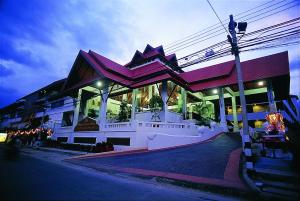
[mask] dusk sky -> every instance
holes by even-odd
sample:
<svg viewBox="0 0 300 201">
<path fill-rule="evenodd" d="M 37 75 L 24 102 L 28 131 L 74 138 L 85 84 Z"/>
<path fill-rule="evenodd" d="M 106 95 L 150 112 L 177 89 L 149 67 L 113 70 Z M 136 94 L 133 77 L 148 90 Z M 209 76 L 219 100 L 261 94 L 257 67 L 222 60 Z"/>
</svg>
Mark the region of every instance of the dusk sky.
<svg viewBox="0 0 300 201">
<path fill-rule="evenodd" d="M 137 49 L 142 51 L 148 43 L 153 46 L 166 45 L 219 22 L 206 0 L 151 0 L 146 1 L 134 0 L 25 0 L 0 0 L 0 22 L 1 26 L 0 37 L 0 108 L 11 103 L 25 95 L 57 80 L 67 76 L 80 49 L 87 51 L 90 49 L 121 64 L 125 64 L 130 60 Z M 241 54 L 241 61 L 288 50 L 289 54 L 291 78 L 291 87 L 290 94 L 300 95 L 300 49 L 298 45 Z M 230 14 L 235 15 L 269 1 L 253 0 L 210 0 L 221 19 L 227 19 Z M 257 22 L 248 25 L 247 32 L 255 30 L 295 18 L 300 16 L 300 10 L 299 1 L 288 0 L 291 4 L 296 6 Z M 175 53 L 179 58 L 208 46 L 226 39 L 226 34 L 220 36 Z M 227 57 L 191 67 L 197 68 L 228 60 L 232 60 L 234 56 Z M 279 0 L 271 2 L 284 2 Z"/>
</svg>

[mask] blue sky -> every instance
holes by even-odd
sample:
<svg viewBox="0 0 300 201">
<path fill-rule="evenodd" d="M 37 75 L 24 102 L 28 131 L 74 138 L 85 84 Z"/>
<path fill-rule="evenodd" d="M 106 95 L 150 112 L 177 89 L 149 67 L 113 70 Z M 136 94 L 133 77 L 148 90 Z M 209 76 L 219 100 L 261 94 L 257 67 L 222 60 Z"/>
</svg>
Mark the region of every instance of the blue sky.
<svg viewBox="0 0 300 201">
<path fill-rule="evenodd" d="M 189 0 L 188 2 L 180 0 L 153 0 L 145 1 L 131 0 L 125 1 L 115 0 L 5 0 L 0 0 L 0 22 L 1 26 L 0 37 L 0 108 L 13 102 L 17 99 L 56 80 L 66 77 L 80 49 L 87 50 L 91 49 L 105 56 L 122 64 L 128 63 L 136 49 L 143 50 L 148 43 L 154 46 L 165 45 L 219 22 L 205 0 Z M 264 51 L 242 54 L 241 61 L 286 50 L 289 50 L 291 77 L 291 94 L 300 95 L 299 81 L 300 77 L 300 49 L 298 45 Z M 231 14 L 237 14 L 268 1 L 254 0 L 247 0 L 243 1 L 237 0 L 228 1 L 222 0 L 210 0 L 221 19 L 225 19 Z M 248 26 L 248 31 L 254 30 L 300 16 L 299 6 L 271 17 L 266 20 L 255 23 Z M 226 39 L 226 35 L 224 35 L 178 52 L 178 58 L 210 45 Z M 202 65 L 206 65 L 232 59 L 232 57 L 227 57 Z M 202 66 L 198 65 L 191 68 L 197 68 Z"/>
</svg>

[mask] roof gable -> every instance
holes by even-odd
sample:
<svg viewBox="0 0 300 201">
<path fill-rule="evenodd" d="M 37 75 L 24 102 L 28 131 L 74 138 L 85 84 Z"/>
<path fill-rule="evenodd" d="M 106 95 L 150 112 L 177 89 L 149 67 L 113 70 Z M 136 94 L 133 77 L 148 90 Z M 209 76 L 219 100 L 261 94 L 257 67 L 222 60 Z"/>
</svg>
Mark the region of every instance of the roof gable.
<svg viewBox="0 0 300 201">
<path fill-rule="evenodd" d="M 65 91 L 73 88 L 77 86 L 83 86 L 104 76 L 99 73 L 94 67 L 91 68 L 92 65 L 83 57 L 84 52 L 80 50 L 79 54 L 78 55 L 66 80 L 64 84 L 63 89 Z"/>
</svg>

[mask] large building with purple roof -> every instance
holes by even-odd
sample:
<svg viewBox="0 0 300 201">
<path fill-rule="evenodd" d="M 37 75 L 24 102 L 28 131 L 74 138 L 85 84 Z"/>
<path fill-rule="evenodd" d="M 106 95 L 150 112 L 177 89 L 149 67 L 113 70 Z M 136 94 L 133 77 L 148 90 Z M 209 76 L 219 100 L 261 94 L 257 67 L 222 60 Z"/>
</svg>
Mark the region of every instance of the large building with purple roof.
<svg viewBox="0 0 300 201">
<path fill-rule="evenodd" d="M 2 129 L 29 127 L 30 120 L 34 119 L 38 121 L 36 125 L 52 128 L 54 132 L 52 136 L 53 139 L 67 143 L 93 144 L 103 141 L 108 141 L 114 144 L 116 149 L 124 149 L 145 147 L 149 149 L 154 149 L 180 145 L 203 141 L 221 132 L 225 132 L 229 130 L 237 132 L 242 126 L 235 62 L 231 61 L 185 72 L 178 66 L 176 54 L 166 55 L 162 46 L 154 48 L 148 44 L 142 53 L 137 50 L 130 62 L 124 65 L 119 64 L 91 50 L 87 52 L 80 50 L 76 58 L 67 78 L 55 82 L 22 98 L 10 105 L 1 109 L 1 120 L 0 125 Z M 289 87 L 290 83 L 288 52 L 280 53 L 242 62 L 242 66 L 249 124 L 253 129 L 261 130 L 270 107 L 281 110 L 286 119 L 291 119 L 283 109 L 282 100 L 289 98 Z"/>
</svg>

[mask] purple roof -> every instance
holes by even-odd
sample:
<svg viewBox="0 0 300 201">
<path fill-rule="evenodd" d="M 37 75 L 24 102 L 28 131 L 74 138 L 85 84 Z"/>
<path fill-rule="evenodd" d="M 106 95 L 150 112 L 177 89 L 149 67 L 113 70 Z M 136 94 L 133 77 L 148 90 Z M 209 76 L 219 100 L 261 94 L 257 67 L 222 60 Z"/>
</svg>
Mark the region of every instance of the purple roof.
<svg viewBox="0 0 300 201">
<path fill-rule="evenodd" d="M 174 81 L 188 90 L 194 92 L 211 88 L 231 85 L 237 83 L 235 65 L 234 60 L 187 72 L 180 73 L 176 72 L 162 63 L 158 61 L 151 62 L 137 68 L 129 69 L 115 62 L 92 51 L 86 52 L 80 50 L 79 55 L 97 72 L 100 80 L 102 76 L 105 77 L 129 88 L 136 88 L 153 83 L 159 82 L 166 79 Z M 278 77 L 279 76 L 289 76 L 288 52 L 284 52 L 280 53 L 247 61 L 241 63 L 242 67 L 244 80 L 245 82 L 262 79 Z M 147 54 L 152 51 L 151 47 L 148 47 Z M 177 55 L 170 55 L 165 58 L 170 58 Z M 95 78 L 85 78 L 88 80 L 92 80 Z"/>
</svg>

